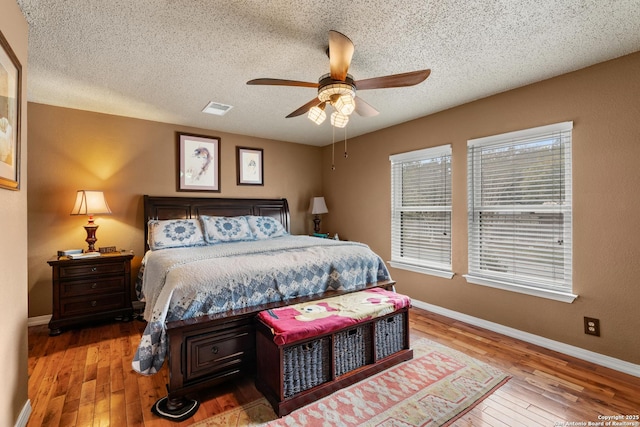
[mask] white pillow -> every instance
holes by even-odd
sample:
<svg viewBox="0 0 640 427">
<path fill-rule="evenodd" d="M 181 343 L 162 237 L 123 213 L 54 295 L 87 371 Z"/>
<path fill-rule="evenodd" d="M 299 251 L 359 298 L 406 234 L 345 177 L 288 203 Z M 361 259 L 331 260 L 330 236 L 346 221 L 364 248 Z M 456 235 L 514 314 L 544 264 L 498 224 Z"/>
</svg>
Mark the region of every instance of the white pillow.
<svg viewBox="0 0 640 427">
<path fill-rule="evenodd" d="M 200 218 L 203 226 L 205 239 L 207 243 L 212 244 L 223 242 L 246 241 L 254 241 L 255 237 L 246 218 L 242 216 L 234 217 L 221 217 L 201 215 Z"/>
<path fill-rule="evenodd" d="M 196 219 L 174 219 L 172 220 L 149 220 L 148 225 L 148 242 L 151 250 L 180 247 L 198 246 L 202 246 L 206 245 L 200 222 Z"/>
<path fill-rule="evenodd" d="M 246 216 L 249 225 L 256 239 L 261 240 L 288 235 L 288 233 L 279 221 L 274 218 L 265 216 Z"/>
</svg>

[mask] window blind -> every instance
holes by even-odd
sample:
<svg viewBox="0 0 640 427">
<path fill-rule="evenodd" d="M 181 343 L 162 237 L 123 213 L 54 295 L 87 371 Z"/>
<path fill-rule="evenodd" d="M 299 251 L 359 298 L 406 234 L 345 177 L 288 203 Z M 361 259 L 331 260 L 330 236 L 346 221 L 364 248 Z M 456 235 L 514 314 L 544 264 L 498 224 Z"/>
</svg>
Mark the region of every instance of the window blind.
<svg viewBox="0 0 640 427">
<path fill-rule="evenodd" d="M 451 272 L 451 145 L 445 145 L 391 156 L 392 206 L 391 232 L 392 238 L 392 266 L 401 267 L 423 267 L 420 271 L 428 273 Z"/>
<path fill-rule="evenodd" d="M 572 292 L 572 207 L 571 184 L 571 155 L 572 121 L 558 124 L 468 141 L 468 159 L 469 269 L 468 280 L 493 281 L 498 283 L 546 290 L 554 292 L 567 293 Z"/>
</svg>

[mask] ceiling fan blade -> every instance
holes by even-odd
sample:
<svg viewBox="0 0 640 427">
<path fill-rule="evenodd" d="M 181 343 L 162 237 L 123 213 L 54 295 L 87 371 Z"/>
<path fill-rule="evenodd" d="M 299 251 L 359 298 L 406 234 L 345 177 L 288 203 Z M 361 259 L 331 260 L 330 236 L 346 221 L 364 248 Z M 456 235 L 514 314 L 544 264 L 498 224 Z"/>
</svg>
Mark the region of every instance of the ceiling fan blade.
<svg viewBox="0 0 640 427">
<path fill-rule="evenodd" d="M 431 70 L 429 69 L 392 75 L 367 79 L 361 80 L 354 82 L 356 86 L 357 90 L 375 89 L 382 88 L 390 88 L 412 86 L 421 83 L 429 77 Z"/>
<path fill-rule="evenodd" d="M 355 112 L 361 116 L 365 117 L 369 117 L 378 115 L 380 113 L 376 109 L 366 102 L 360 97 L 355 97 Z"/>
<path fill-rule="evenodd" d="M 247 82 L 247 85 L 272 85 L 289 86 L 306 87 L 317 88 L 319 83 L 306 82 L 291 80 L 280 79 L 264 78 L 254 79 Z"/>
<path fill-rule="evenodd" d="M 316 97 L 293 112 L 286 116 L 286 118 L 290 118 L 294 117 L 299 116 L 307 112 L 313 107 L 320 104 L 322 102 Z"/>
<path fill-rule="evenodd" d="M 351 40 L 341 33 L 331 30 L 329 33 L 329 48 L 330 70 L 331 78 L 335 80 L 344 81 L 346 77 L 354 51 L 354 46 Z"/>
</svg>

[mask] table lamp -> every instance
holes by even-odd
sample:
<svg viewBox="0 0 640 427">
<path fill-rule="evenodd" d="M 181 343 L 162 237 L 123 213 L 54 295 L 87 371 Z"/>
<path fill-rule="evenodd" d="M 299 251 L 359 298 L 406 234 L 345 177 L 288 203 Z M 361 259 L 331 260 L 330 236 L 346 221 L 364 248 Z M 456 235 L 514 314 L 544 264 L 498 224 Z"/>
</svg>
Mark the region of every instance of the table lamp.
<svg viewBox="0 0 640 427">
<path fill-rule="evenodd" d="M 87 252 L 96 252 L 95 243 L 97 241 L 96 232 L 98 225 L 94 223 L 94 215 L 111 214 L 111 211 L 106 201 L 102 191 L 98 191 L 78 190 L 75 204 L 70 215 L 88 215 L 89 217 L 88 223 L 84 227 L 87 234 L 86 242 L 88 243 L 88 248 Z"/>
<path fill-rule="evenodd" d="M 309 212 L 315 216 L 313 220 L 314 224 L 314 232 L 319 234 L 320 230 L 320 223 L 321 221 L 319 215 L 322 214 L 329 213 L 325 202 L 324 197 L 312 197 L 310 203 Z"/>
</svg>

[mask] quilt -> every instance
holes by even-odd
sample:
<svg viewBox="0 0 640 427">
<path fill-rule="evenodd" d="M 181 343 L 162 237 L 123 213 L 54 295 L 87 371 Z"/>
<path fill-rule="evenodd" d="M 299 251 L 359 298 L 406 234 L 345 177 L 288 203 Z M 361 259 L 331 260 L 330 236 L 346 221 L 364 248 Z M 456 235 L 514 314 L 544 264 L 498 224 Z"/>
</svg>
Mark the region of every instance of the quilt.
<svg viewBox="0 0 640 427">
<path fill-rule="evenodd" d="M 156 374 L 163 365 L 167 351 L 166 322 L 180 320 L 268 303 L 285 301 L 296 297 L 320 294 L 328 290 L 355 290 L 364 288 L 366 284 L 390 279 L 389 273 L 382 259 L 366 245 L 361 243 L 290 235 L 266 240 L 246 242 L 234 242 L 200 247 L 174 248 L 147 252 L 143 260 L 144 272 L 140 289 L 140 295 L 146 304 L 144 316 L 148 323 L 144 331 L 132 362 L 132 367 L 136 372 L 146 375 Z"/>
</svg>

